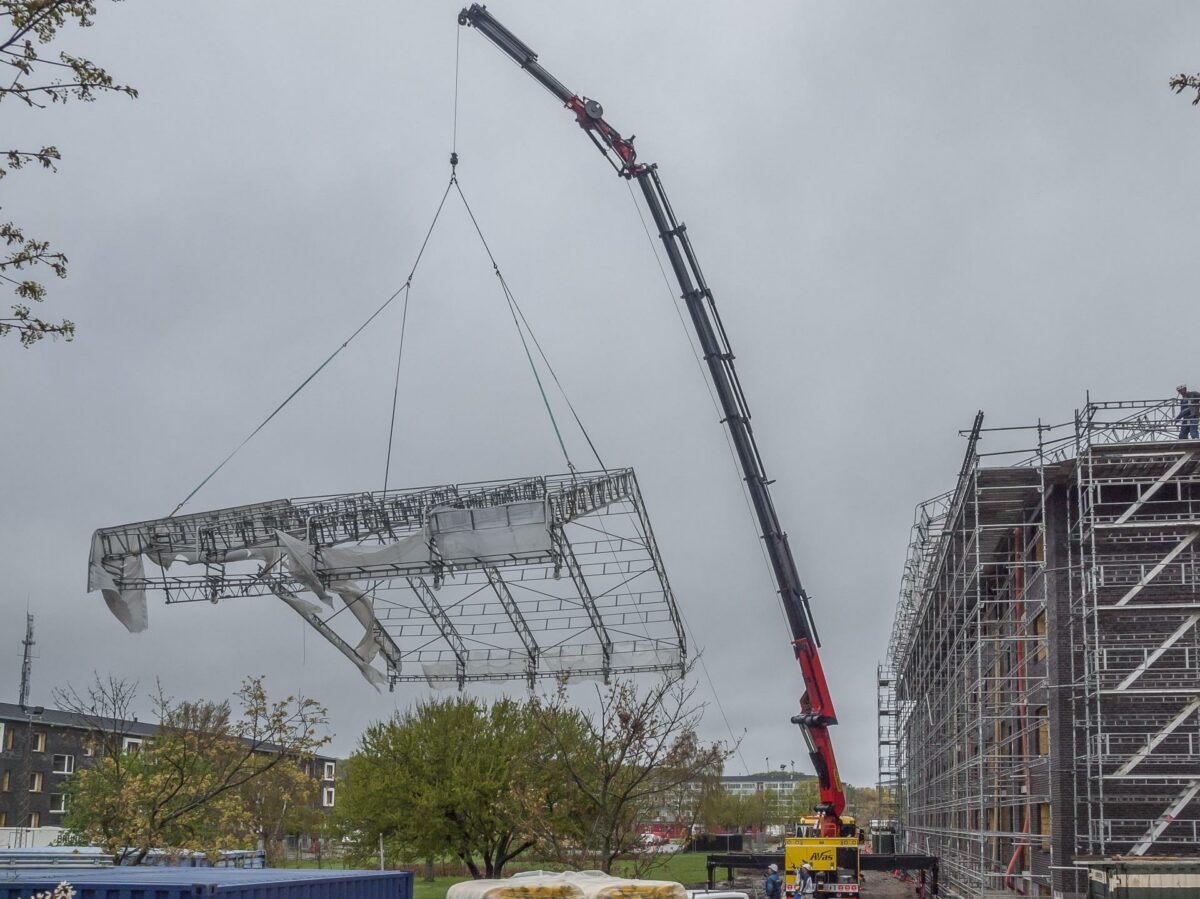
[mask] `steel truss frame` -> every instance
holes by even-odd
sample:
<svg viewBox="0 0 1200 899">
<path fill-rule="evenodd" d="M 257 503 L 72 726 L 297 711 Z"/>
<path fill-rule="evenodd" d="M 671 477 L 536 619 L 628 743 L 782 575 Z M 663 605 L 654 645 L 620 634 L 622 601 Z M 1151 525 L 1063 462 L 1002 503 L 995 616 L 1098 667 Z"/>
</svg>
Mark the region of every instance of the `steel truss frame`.
<svg viewBox="0 0 1200 899">
<path fill-rule="evenodd" d="M 95 534 L 98 557 L 121 591 L 156 591 L 168 604 L 273 595 L 286 601 L 375 684 L 415 681 L 462 686 L 470 682 L 557 677 L 592 677 L 606 680 L 614 675 L 682 668 L 687 659 L 683 626 L 632 468 L 605 471 L 277 501 L 105 528 Z M 245 560 L 245 549 L 284 548 L 277 531 L 312 546 L 317 558 L 322 548 L 384 545 L 422 534 L 434 512 L 449 509 L 486 510 L 521 501 L 544 501 L 549 535 L 544 548 L 447 561 L 433 548 L 424 559 L 365 563 L 359 568 L 320 568 L 320 580 L 331 592 L 358 584 L 371 612 L 351 609 L 349 598 L 327 609 L 303 598 L 313 587 L 280 561 Z M 135 577 L 123 572 L 122 562 L 135 554 L 153 560 L 186 549 L 197 564 L 176 564 Z M 364 616 L 385 670 L 378 671 L 361 628 Z"/>
</svg>

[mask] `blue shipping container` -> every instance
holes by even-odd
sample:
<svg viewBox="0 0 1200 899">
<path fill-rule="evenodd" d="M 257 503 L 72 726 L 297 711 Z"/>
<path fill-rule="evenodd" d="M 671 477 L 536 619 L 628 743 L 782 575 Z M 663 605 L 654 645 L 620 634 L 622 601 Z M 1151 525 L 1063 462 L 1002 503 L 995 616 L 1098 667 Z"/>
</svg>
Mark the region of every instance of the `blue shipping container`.
<svg viewBox="0 0 1200 899">
<path fill-rule="evenodd" d="M 235 899 L 413 899 L 413 878 L 411 872 L 393 871 L 286 869 L 189 868 L 139 867 L 100 869 L 51 868 L 0 870 L 0 899 L 27 899 L 37 892 L 48 891 L 65 881 L 74 887 L 77 899 Z"/>
</svg>

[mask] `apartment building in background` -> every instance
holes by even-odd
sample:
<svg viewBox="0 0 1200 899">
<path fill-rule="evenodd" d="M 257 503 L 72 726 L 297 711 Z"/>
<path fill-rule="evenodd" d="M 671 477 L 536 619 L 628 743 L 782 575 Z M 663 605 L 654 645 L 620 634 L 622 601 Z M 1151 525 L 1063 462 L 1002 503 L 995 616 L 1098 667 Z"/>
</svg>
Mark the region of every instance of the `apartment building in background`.
<svg viewBox="0 0 1200 899">
<path fill-rule="evenodd" d="M 94 748 L 87 729 L 74 714 L 53 709 L 37 707 L 23 708 L 17 704 L 0 702 L 0 829 L 61 827 L 68 803 L 64 785 L 75 772 L 95 763 Z M 304 762 L 305 770 L 318 784 L 317 802 L 324 810 L 332 810 L 336 802 L 337 762 L 332 756 L 316 756 Z M 154 739 L 158 725 L 140 722 L 135 719 L 123 725 L 123 751 L 138 752 L 144 742 Z"/>
</svg>

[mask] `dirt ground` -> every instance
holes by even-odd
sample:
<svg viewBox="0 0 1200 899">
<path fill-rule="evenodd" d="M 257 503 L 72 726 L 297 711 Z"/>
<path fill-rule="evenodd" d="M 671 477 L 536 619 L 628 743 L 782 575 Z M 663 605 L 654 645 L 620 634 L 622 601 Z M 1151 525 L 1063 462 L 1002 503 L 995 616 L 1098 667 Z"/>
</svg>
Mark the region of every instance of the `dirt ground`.
<svg viewBox="0 0 1200 899">
<path fill-rule="evenodd" d="M 907 884 L 886 873 L 880 872 L 870 872 L 865 875 L 865 879 L 862 885 L 862 893 L 863 899 L 906 899 L 917 896 L 916 886 L 912 884 Z"/>
</svg>

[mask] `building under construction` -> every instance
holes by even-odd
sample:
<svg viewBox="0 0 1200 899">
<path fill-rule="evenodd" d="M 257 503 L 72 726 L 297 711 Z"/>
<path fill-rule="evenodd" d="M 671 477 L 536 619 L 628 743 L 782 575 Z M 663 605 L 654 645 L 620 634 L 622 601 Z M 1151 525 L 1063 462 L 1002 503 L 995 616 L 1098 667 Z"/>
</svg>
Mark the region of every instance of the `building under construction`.
<svg viewBox="0 0 1200 899">
<path fill-rule="evenodd" d="M 1180 440 L 1175 401 L 1088 402 L 1070 424 L 1030 427 L 1027 450 L 983 453 L 993 439 L 1009 439 L 1022 431 L 988 432 L 977 415 L 955 488 L 918 505 L 888 653 L 879 675 L 880 792 L 894 802 L 901 846 L 940 857 L 943 890 L 960 898 L 1007 894 L 1082 897 L 1119 867 L 1154 864 L 1181 872 L 1200 851 L 1200 551 L 1200 441 Z"/>
</svg>

